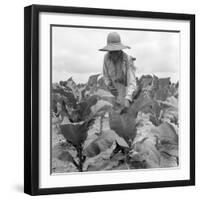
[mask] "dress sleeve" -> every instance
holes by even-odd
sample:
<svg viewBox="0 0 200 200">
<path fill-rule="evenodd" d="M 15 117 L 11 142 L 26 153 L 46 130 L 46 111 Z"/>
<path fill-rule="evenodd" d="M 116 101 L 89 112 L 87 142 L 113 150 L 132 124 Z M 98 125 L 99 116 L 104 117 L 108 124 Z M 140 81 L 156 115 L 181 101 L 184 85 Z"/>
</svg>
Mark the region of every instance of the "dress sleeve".
<svg viewBox="0 0 200 200">
<path fill-rule="evenodd" d="M 109 76 L 108 72 L 107 59 L 107 55 L 104 56 L 103 67 L 103 74 L 104 80 L 106 85 L 109 86 L 111 83 L 112 82 Z"/>
<path fill-rule="evenodd" d="M 135 92 L 137 88 L 137 85 L 135 73 L 135 67 L 133 63 L 133 58 L 130 56 L 128 56 L 127 74 L 127 87 L 126 96 L 125 98 L 132 102 L 133 94 L 134 90 Z"/>
</svg>

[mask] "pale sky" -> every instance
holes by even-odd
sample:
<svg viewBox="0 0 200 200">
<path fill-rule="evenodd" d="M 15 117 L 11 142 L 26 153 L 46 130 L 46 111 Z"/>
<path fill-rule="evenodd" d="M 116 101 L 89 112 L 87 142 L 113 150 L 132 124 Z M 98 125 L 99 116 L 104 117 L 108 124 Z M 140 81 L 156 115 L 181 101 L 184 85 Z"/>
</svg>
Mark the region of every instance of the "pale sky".
<svg viewBox="0 0 200 200">
<path fill-rule="evenodd" d="M 102 73 L 103 61 L 104 52 L 98 50 L 106 45 L 106 39 L 109 32 L 114 31 L 118 32 L 120 34 L 122 43 L 131 47 L 131 50 L 123 50 L 128 54 L 136 58 L 135 64 L 137 68 L 136 72 L 136 76 L 140 76 L 143 74 L 154 74 L 160 77 L 170 77 L 173 82 L 177 81 L 179 78 L 179 33 L 144 31 L 99 29 L 77 28 L 65 27 L 53 27 L 52 36 L 52 74 L 53 82 L 58 82 L 61 80 L 66 80 L 72 76 L 76 83 L 83 83 L 87 82 L 89 76 L 93 74 Z"/>
</svg>

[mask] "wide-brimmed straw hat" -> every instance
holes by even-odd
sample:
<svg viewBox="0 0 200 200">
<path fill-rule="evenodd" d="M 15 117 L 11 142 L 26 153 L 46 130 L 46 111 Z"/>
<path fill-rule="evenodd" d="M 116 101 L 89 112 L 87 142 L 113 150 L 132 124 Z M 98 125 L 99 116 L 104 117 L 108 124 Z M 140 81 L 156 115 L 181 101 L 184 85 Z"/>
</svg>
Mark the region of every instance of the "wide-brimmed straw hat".
<svg viewBox="0 0 200 200">
<path fill-rule="evenodd" d="M 116 32 L 112 32 L 108 34 L 107 39 L 107 45 L 101 49 L 98 50 L 103 51 L 118 51 L 124 49 L 130 49 L 130 47 L 122 44 L 121 42 L 120 35 Z"/>
</svg>

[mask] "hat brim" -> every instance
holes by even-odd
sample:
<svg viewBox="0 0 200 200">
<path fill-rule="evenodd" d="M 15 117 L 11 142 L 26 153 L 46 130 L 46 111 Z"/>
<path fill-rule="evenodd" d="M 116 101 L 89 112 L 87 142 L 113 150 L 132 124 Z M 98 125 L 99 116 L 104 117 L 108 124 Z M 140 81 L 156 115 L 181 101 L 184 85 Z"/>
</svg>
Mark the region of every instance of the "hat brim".
<svg viewBox="0 0 200 200">
<path fill-rule="evenodd" d="M 130 47 L 122 44 L 111 44 L 107 45 L 104 47 L 98 50 L 101 51 L 117 51 L 125 49 L 130 49 Z"/>
</svg>

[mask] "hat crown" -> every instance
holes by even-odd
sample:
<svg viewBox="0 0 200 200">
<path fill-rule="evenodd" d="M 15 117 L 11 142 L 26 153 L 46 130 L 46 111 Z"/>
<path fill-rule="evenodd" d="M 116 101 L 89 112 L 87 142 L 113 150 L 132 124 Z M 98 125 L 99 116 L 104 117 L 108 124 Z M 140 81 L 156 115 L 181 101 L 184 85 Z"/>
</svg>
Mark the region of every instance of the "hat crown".
<svg viewBox="0 0 200 200">
<path fill-rule="evenodd" d="M 116 32 L 112 32 L 108 34 L 107 39 L 107 44 L 110 44 L 121 43 L 120 35 Z"/>
<path fill-rule="evenodd" d="M 103 51 L 119 51 L 125 49 L 130 49 L 130 47 L 125 45 L 121 43 L 120 35 L 116 32 L 110 32 L 107 37 L 107 45 L 101 49 L 98 50 Z"/>
</svg>

